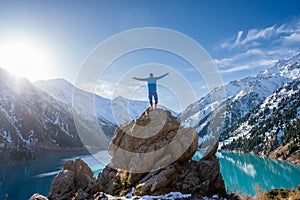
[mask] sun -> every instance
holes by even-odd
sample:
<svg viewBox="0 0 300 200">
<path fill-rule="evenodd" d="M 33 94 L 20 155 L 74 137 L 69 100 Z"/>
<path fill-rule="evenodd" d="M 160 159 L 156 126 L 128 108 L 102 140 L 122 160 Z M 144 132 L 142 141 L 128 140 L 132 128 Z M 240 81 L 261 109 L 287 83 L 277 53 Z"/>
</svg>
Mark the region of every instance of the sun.
<svg viewBox="0 0 300 200">
<path fill-rule="evenodd" d="M 5 69 L 11 73 L 15 75 L 20 77 L 24 77 L 28 79 L 32 82 L 39 80 L 47 79 L 51 73 L 51 61 L 48 54 L 45 50 L 45 48 L 43 48 L 32 40 L 21 38 L 16 39 L 11 39 L 0 43 L 0 67 Z"/>
</svg>

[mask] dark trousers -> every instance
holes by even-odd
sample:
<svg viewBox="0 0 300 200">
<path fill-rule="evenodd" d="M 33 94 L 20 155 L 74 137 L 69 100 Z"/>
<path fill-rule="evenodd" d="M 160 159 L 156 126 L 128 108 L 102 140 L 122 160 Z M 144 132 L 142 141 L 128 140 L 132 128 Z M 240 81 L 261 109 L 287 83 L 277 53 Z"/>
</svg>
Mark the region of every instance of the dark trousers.
<svg viewBox="0 0 300 200">
<path fill-rule="evenodd" d="M 152 100 L 154 96 L 155 104 L 159 103 L 158 102 L 158 96 L 156 91 L 149 91 L 148 95 L 151 106 L 152 104 Z"/>
</svg>

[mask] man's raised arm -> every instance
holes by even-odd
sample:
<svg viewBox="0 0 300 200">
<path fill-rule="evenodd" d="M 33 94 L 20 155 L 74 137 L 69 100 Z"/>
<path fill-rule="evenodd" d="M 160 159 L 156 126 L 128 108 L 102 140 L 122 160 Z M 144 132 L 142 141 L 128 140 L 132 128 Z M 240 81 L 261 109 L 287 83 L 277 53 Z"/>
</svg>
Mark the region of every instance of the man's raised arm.
<svg viewBox="0 0 300 200">
<path fill-rule="evenodd" d="M 167 73 L 158 77 L 157 78 L 156 76 L 157 80 L 162 78 L 170 74 L 169 73 L 168 71 Z"/>
<path fill-rule="evenodd" d="M 132 79 L 142 81 L 147 81 L 149 79 L 145 78 L 142 78 L 132 77 Z"/>
</svg>

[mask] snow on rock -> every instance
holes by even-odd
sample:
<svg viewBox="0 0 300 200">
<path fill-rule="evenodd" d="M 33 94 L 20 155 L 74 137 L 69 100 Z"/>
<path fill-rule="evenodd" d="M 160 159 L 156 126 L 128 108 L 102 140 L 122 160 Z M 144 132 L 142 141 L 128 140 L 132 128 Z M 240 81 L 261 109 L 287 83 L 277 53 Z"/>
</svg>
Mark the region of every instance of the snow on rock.
<svg viewBox="0 0 300 200">
<path fill-rule="evenodd" d="M 297 118 L 300 118 L 300 107 L 298 107 L 297 110 L 297 115 L 296 113 Z"/>
<path fill-rule="evenodd" d="M 282 141 L 281 142 L 281 137 L 284 136 L 284 130 L 282 129 L 280 130 L 279 130 L 276 137 L 277 141 L 281 143 Z"/>
<path fill-rule="evenodd" d="M 5 140 L 10 144 L 13 142 L 11 135 L 9 131 L 6 131 L 2 129 L 0 132 L 0 134 L 3 138 Z"/>
<path fill-rule="evenodd" d="M 191 194 L 183 194 L 180 192 L 171 192 L 167 194 L 159 195 L 149 195 L 137 196 L 133 195 L 134 193 L 134 188 L 132 188 L 132 191 L 128 194 L 124 196 L 121 197 L 109 195 L 110 194 L 106 194 L 104 195 L 108 197 L 108 199 L 114 199 L 116 198 L 122 200 L 133 200 L 131 199 L 145 200 L 162 199 L 162 200 L 171 199 L 181 199 L 188 198 L 192 196 Z"/>
</svg>

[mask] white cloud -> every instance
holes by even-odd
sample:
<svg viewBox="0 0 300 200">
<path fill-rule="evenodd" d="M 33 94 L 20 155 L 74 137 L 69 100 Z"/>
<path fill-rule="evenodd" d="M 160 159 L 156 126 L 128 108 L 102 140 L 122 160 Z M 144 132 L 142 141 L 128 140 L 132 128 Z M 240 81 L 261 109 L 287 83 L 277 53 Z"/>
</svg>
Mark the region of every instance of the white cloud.
<svg viewBox="0 0 300 200">
<path fill-rule="evenodd" d="M 131 95 L 137 91 L 141 89 L 146 89 L 144 88 L 145 86 L 141 83 L 137 83 L 134 85 L 130 84 L 126 84 L 122 82 L 114 83 L 108 81 L 100 80 L 102 81 L 98 81 L 97 86 L 95 90 L 95 93 L 101 96 L 111 99 L 113 99 L 119 96 L 121 96 L 127 98 L 131 98 Z"/>
<path fill-rule="evenodd" d="M 114 84 L 106 81 L 100 81 L 102 82 L 98 82 L 95 93 L 97 94 L 104 97 L 111 99 L 113 98 L 114 90 Z"/>
<path fill-rule="evenodd" d="M 290 57 L 296 54 L 300 51 L 300 17 L 299 17 L 283 24 L 277 25 L 276 24 L 262 29 L 252 29 L 245 31 L 241 30 L 236 33 L 235 36 L 220 44 L 220 48 L 217 50 L 224 51 L 224 55 L 229 55 L 229 56 L 213 59 L 223 75 L 224 74 L 236 73 L 238 76 L 239 72 L 248 70 L 249 74 L 260 69 L 265 71 L 265 68 L 273 65 L 276 61 Z"/>
<path fill-rule="evenodd" d="M 246 65 L 237 66 L 229 68 L 229 69 L 219 71 L 222 73 L 231 73 L 245 70 L 250 69 L 251 69 L 251 66 L 246 64 Z"/>
<path fill-rule="evenodd" d="M 223 58 L 221 59 L 214 59 L 215 64 L 220 68 L 222 68 L 222 67 L 230 65 L 234 60 L 234 58 Z"/>
<path fill-rule="evenodd" d="M 264 51 L 260 49 L 249 49 L 248 51 L 238 54 L 234 55 L 231 57 L 219 59 L 215 59 L 215 62 L 220 70 L 221 73 L 235 73 L 241 71 L 254 69 L 260 67 L 270 67 L 278 61 L 277 57 L 283 58 L 277 55 L 279 54 L 277 53 L 282 53 L 285 51 L 279 52 L 272 52 Z"/>
<path fill-rule="evenodd" d="M 231 49 L 236 48 L 242 46 L 257 46 L 261 44 L 258 40 L 263 39 L 268 39 L 272 37 L 277 34 L 278 34 L 278 32 L 275 27 L 275 25 L 271 26 L 264 29 L 252 29 L 248 30 L 246 36 L 243 31 L 239 31 L 238 30 L 237 35 L 233 41 L 233 39 L 229 39 L 229 40 L 221 44 L 220 47 L 223 48 Z M 243 35 L 245 35 L 245 36 L 243 39 Z"/>
<path fill-rule="evenodd" d="M 251 56 L 258 56 L 265 55 L 265 51 L 264 53 L 261 49 L 254 48 L 238 54 L 233 55 L 235 56 L 219 59 L 214 59 L 214 61 L 219 68 L 223 68 L 227 66 L 229 66 L 242 60 L 249 58 Z"/>
<path fill-rule="evenodd" d="M 264 52 L 260 49 L 256 48 L 252 48 L 254 49 L 250 49 L 246 51 L 247 52 L 240 54 L 245 56 L 256 55 L 262 55 L 266 53 Z"/>
<path fill-rule="evenodd" d="M 273 26 L 258 30 L 259 29 L 251 29 L 249 30 L 245 39 L 240 42 L 240 45 L 244 45 L 253 41 L 260 39 L 267 39 L 271 37 L 272 36 L 277 33 L 276 29 L 274 24 Z"/>
<path fill-rule="evenodd" d="M 242 35 L 243 35 L 243 31 L 239 31 L 237 34 L 237 37 L 235 41 L 235 45 L 233 46 L 236 46 L 240 43 Z"/>
<path fill-rule="evenodd" d="M 259 66 L 264 66 L 269 67 L 275 64 L 278 60 L 276 59 L 263 59 L 261 60 L 260 60 L 257 62 Z"/>
<path fill-rule="evenodd" d="M 292 33 L 291 35 L 285 36 L 283 38 L 283 42 L 286 44 L 292 44 L 299 43 L 296 45 L 300 45 L 300 32 L 296 33 Z"/>
<path fill-rule="evenodd" d="M 232 73 L 246 70 L 250 70 L 261 67 L 270 67 L 275 64 L 278 60 L 276 59 L 263 59 L 259 60 L 249 61 L 247 62 L 239 65 L 238 62 L 234 63 L 233 64 L 235 65 L 231 65 L 229 68 L 220 70 L 220 72 L 224 74 L 227 73 Z M 242 63 L 244 62 L 239 62 Z"/>
<path fill-rule="evenodd" d="M 291 21 L 280 25 L 275 24 L 262 29 L 250 29 L 245 32 L 241 30 L 237 32 L 235 37 L 230 38 L 226 41 L 219 45 L 222 50 L 223 49 L 247 48 L 256 47 L 271 43 L 275 41 L 284 42 L 283 45 L 287 45 L 295 42 L 299 42 L 300 26 L 300 18 Z"/>
</svg>

